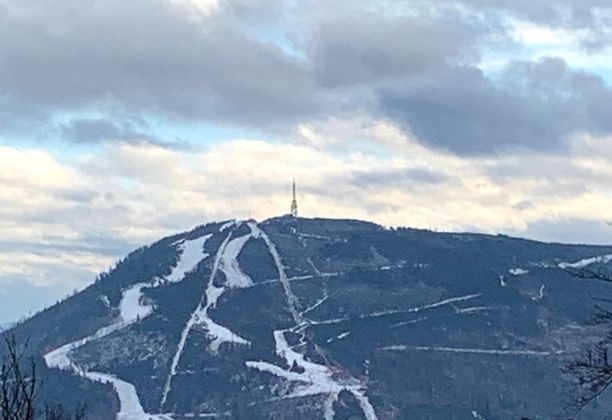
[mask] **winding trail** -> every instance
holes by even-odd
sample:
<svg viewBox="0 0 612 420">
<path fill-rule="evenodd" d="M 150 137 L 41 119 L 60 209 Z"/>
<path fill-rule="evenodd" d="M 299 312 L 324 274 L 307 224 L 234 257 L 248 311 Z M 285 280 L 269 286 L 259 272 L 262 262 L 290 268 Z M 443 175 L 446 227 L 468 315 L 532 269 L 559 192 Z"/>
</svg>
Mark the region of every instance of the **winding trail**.
<svg viewBox="0 0 612 420">
<path fill-rule="evenodd" d="M 366 394 L 366 385 L 344 371 L 339 375 L 339 370 L 327 365 L 320 364 L 307 360 L 303 354 L 296 352 L 288 343 L 284 333 L 290 332 L 300 334 L 303 342 L 305 338 L 303 331 L 310 324 L 298 309 L 300 304 L 292 290 L 290 282 L 286 275 L 282 261 L 275 245 L 265 232 L 257 227 L 258 234 L 266 243 L 275 263 L 287 300 L 289 308 L 295 323 L 294 327 L 283 330 L 275 330 L 273 334 L 277 355 L 283 358 L 290 367 L 289 370 L 267 362 L 259 361 L 247 361 L 246 365 L 251 368 L 274 375 L 293 383 L 294 389 L 284 398 L 292 398 L 316 395 L 328 395 L 323 403 L 323 411 L 325 420 L 333 420 L 335 414 L 333 404 L 338 399 L 340 392 L 346 391 L 352 394 L 358 402 L 366 420 L 377 420 L 376 413 Z M 296 365 L 299 369 L 290 369 Z"/>
<path fill-rule="evenodd" d="M 245 288 L 253 285 L 252 280 L 240 270 L 237 258 L 242 249 L 249 239 L 259 237 L 259 230 L 255 223 L 250 222 L 246 225 L 250 228 L 250 232 L 242 236 L 232 239 L 232 234 L 237 227 L 241 226 L 242 222 L 223 225 L 222 231 L 229 230 L 229 232 L 220 246 L 215 257 L 213 267 L 204 292 L 199 303 L 191 315 L 181 334 L 177 349 L 173 357 L 169 374 L 166 380 L 160 403 L 160 412 L 163 408 L 171 390 L 172 380 L 177 374 L 178 366 L 190 331 L 197 326 L 204 326 L 208 335 L 212 340 L 208 348 L 213 354 L 217 354 L 222 343 L 232 343 L 242 345 L 250 345 L 251 343 L 229 329 L 217 323 L 210 318 L 208 311 L 216 306 L 217 301 L 224 292 L 233 288 Z M 219 271 L 224 272 L 226 282 L 221 286 L 215 286 L 215 280 Z"/>
<path fill-rule="evenodd" d="M 90 380 L 105 383 L 111 383 L 117 393 L 120 403 L 120 410 L 117 414 L 117 420 L 168 420 L 168 416 L 161 414 L 153 415 L 146 413 L 140 402 L 135 386 L 111 374 L 107 373 L 89 371 L 79 366 L 71 360 L 70 353 L 88 343 L 105 337 L 139 322 L 153 313 L 155 309 L 150 305 L 145 303 L 142 290 L 146 288 L 155 288 L 166 284 L 179 282 L 203 260 L 209 256 L 204 251 L 205 242 L 213 235 L 209 234 L 192 240 L 185 240 L 178 244 L 180 255 L 176 265 L 168 276 L 164 278 L 135 284 L 123 291 L 121 300 L 118 307 L 120 313 L 118 318 L 111 324 L 101 328 L 91 335 L 73 342 L 64 345 L 44 355 L 44 359 L 47 367 L 71 371 Z"/>
<path fill-rule="evenodd" d="M 343 390 L 354 396 L 367 420 L 378 420 L 375 411 L 366 394 L 366 385 L 346 372 L 328 365 L 313 362 L 290 346 L 285 335 L 290 332 L 301 335 L 300 343 L 304 345 L 306 338 L 304 332 L 312 322 L 306 319 L 300 309 L 299 301 L 291 287 L 291 280 L 287 276 L 276 246 L 264 231 L 254 222 L 228 222 L 218 232 L 226 235 L 215 256 L 211 272 L 200 300 L 183 329 L 165 382 L 158 412 L 163 413 L 190 332 L 196 327 L 203 327 L 211 341 L 208 348 L 211 353 L 218 353 L 222 343 L 230 343 L 247 346 L 251 343 L 228 328 L 218 324 L 209 317 L 209 310 L 215 307 L 222 294 L 231 289 L 253 287 L 253 280 L 242 271 L 237 259 L 245 244 L 251 239 L 263 238 L 278 271 L 279 277 L 295 325 L 288 329 L 273 331 L 276 353 L 286 361 L 287 366 L 300 368 L 289 369 L 261 361 L 245 361 L 247 367 L 269 373 L 290 382 L 292 386 L 291 392 L 283 398 L 292 398 L 316 395 L 325 396 L 322 407 L 324 418 L 330 420 L 334 418 L 334 404 Z M 64 345 L 44 355 L 47 367 L 68 370 L 94 381 L 112 383 L 120 400 L 120 410 L 117 414 L 117 420 L 170 420 L 171 415 L 146 413 L 140 402 L 135 386 L 109 373 L 88 371 L 71 360 L 70 353 L 88 343 L 105 337 L 141 321 L 154 313 L 154 307 L 145 301 L 142 289 L 159 287 L 166 284 L 182 281 L 186 274 L 209 256 L 204 251 L 204 245 L 212 234 L 189 241 L 178 242 L 181 253 L 176 265 L 170 274 L 164 278 L 135 284 L 124 290 L 118 307 L 120 314 L 111 324 L 101 328 L 91 335 Z M 239 237 L 232 237 L 237 228 L 246 225 L 251 231 Z M 223 272 L 225 283 L 214 283 L 220 280 L 218 273 Z"/>
</svg>

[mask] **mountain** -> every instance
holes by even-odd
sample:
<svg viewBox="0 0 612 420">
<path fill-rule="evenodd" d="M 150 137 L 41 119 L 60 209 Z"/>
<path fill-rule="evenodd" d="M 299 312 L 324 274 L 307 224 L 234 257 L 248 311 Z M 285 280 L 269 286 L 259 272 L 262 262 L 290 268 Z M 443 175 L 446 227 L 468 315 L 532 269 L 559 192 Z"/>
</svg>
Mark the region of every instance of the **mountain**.
<svg viewBox="0 0 612 420">
<path fill-rule="evenodd" d="M 83 291 L 43 311 L 12 329 L 18 338 L 29 338 L 29 349 L 37 359 L 44 384 L 40 398 L 72 404 L 87 402 L 89 418 L 152 419 L 208 417 L 256 419 L 473 419 L 550 418 L 562 412 L 565 400 L 561 365 L 606 333 L 599 327 L 584 323 L 594 314 L 594 296 L 609 296 L 611 284 L 575 278 L 574 270 L 583 267 L 605 270 L 612 268 L 612 247 L 550 244 L 502 236 L 462 233 L 442 233 L 404 228 L 389 229 L 364 221 L 294 218 L 285 216 L 258 223 L 254 221 L 210 223 L 134 251 Z M 582 418 L 598 418 L 611 407 L 603 401 L 585 411 Z"/>
</svg>

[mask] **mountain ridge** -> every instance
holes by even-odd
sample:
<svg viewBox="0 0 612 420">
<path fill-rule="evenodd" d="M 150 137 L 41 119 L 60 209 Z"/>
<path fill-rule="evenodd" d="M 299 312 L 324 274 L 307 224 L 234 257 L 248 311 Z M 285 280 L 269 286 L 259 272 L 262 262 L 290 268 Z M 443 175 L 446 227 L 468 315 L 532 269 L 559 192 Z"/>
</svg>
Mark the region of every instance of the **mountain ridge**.
<svg viewBox="0 0 612 420">
<path fill-rule="evenodd" d="M 590 281 L 577 308 L 566 308 L 568 291 L 579 289 L 569 270 L 585 266 L 609 267 L 612 247 L 549 244 L 498 235 L 443 233 L 403 228 L 387 229 L 368 221 L 279 217 L 259 223 L 252 220 L 211 223 L 166 238 L 135 251 L 82 292 L 15 327 L 17 334 L 34 336 L 33 345 L 43 359 L 48 377 L 62 376 L 82 387 L 98 388 L 91 417 L 111 418 L 113 409 L 120 419 L 177 418 L 198 414 L 251 418 L 255 412 L 262 418 L 344 418 L 342 413 L 367 419 L 427 415 L 431 418 L 462 418 L 473 411 L 491 418 L 516 411 L 515 403 L 495 401 L 489 391 L 468 398 L 472 407 L 457 408 L 438 403 L 437 382 L 457 368 L 449 357 L 475 357 L 522 357 L 514 364 L 531 366 L 553 376 L 550 359 L 579 349 L 587 330 L 572 331 L 588 313 L 587 293 L 606 289 Z M 404 381 L 389 370 L 389 365 L 420 371 L 412 390 L 401 397 L 390 383 Z M 435 372 L 429 380 L 414 364 L 424 356 L 434 368 L 442 362 L 447 373 Z M 532 403 L 520 413 L 540 415 L 552 405 Z M 531 402 L 524 388 L 516 392 Z M 40 324 L 52 329 L 42 335 Z"/>
</svg>

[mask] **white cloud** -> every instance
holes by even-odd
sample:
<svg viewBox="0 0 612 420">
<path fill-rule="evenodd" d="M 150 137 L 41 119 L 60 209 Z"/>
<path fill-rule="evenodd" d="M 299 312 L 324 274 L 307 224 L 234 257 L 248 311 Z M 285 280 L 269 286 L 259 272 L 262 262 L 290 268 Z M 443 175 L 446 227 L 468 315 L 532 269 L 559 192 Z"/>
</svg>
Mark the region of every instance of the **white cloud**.
<svg viewBox="0 0 612 420">
<path fill-rule="evenodd" d="M 222 4 L 222 0 L 167 0 L 176 6 L 185 8 L 189 11 L 206 16 L 210 15 L 218 11 Z"/>
</svg>

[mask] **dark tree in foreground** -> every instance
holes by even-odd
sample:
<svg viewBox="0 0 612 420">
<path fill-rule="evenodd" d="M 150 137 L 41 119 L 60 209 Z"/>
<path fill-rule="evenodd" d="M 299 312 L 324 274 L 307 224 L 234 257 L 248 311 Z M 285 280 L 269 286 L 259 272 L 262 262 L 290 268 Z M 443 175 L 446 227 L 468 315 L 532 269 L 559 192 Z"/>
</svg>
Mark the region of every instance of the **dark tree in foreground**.
<svg viewBox="0 0 612 420">
<path fill-rule="evenodd" d="M 580 356 L 566 363 L 562 371 L 569 376 L 568 377 L 573 390 L 568 406 L 568 413 L 575 416 L 605 391 L 612 383 L 612 300 L 600 297 L 593 297 L 597 303 L 595 316 L 589 321 L 589 325 L 601 325 L 607 327 L 608 331 L 605 337 L 592 347 L 588 349 Z M 612 275 L 601 271 L 581 270 L 575 273 L 577 277 L 612 283 Z"/>
<path fill-rule="evenodd" d="M 4 338 L 6 354 L 2 358 L 0 365 L 0 407 L 2 420 L 34 420 L 36 411 L 35 401 L 37 392 L 36 364 L 32 358 L 25 359 L 25 347 L 20 348 L 13 334 L 4 334 Z"/>
<path fill-rule="evenodd" d="M 4 344 L 4 354 L 0 362 L 0 420 L 33 420 L 37 418 L 43 418 L 47 420 L 81 420 L 85 418 L 86 409 L 84 405 L 79 406 L 74 412 L 60 403 L 50 404 L 45 404 L 44 410 L 37 410 L 37 396 L 39 388 L 36 365 L 34 357 L 26 357 L 27 343 L 23 346 L 19 346 L 15 336 L 6 332 L 3 336 Z"/>
</svg>

